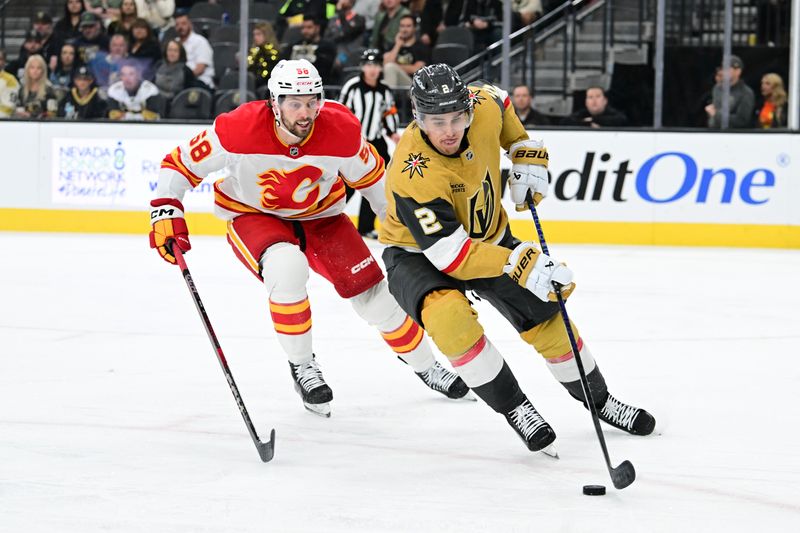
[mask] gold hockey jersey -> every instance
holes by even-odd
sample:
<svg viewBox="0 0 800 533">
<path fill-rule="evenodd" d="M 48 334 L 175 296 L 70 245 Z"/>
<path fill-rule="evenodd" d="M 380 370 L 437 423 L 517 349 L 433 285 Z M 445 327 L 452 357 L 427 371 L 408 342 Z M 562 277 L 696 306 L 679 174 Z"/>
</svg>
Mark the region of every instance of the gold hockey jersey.
<svg viewBox="0 0 800 533">
<path fill-rule="evenodd" d="M 380 242 L 422 252 L 441 271 L 459 280 L 500 276 L 511 251 L 498 245 L 508 227 L 508 216 L 501 204 L 501 181 L 500 166 L 501 148 L 507 150 L 515 142 L 529 138 L 517 116 L 506 92 L 490 84 L 479 82 L 469 87 L 474 109 L 474 118 L 458 153 L 448 156 L 439 153 L 425 139 L 415 121 L 407 128 L 394 152 L 386 177 L 387 216 L 380 232 Z"/>
</svg>

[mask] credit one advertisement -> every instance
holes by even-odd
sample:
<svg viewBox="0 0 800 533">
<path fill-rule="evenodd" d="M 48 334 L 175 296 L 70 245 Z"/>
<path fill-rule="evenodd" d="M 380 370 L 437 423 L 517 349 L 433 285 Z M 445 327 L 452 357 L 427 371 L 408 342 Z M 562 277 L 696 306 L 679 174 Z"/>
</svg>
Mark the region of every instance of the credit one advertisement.
<svg viewBox="0 0 800 533">
<path fill-rule="evenodd" d="M 551 179 L 549 196 L 540 206 L 541 215 L 551 220 L 638 222 L 673 222 L 800 225 L 800 210 L 793 207 L 792 198 L 800 198 L 800 178 L 792 180 L 799 174 L 800 137 L 791 135 L 757 134 L 548 131 L 530 132 L 531 138 L 541 138 L 549 150 Z M 97 138 L 56 137 L 52 139 L 52 202 L 56 204 L 98 208 L 141 209 L 154 197 L 161 158 L 187 138 L 128 139 L 123 137 Z M 224 170 L 208 177 L 184 198 L 187 211 L 213 211 L 213 182 L 227 174 Z M 530 214 L 515 211 L 506 194 L 504 202 L 511 218 L 527 219 Z M 502 166 L 510 169 L 510 161 L 502 156 Z M 358 210 L 348 205 L 348 212 Z"/>
<path fill-rule="evenodd" d="M 800 210 L 793 206 L 800 193 L 800 136 L 785 134 L 758 134 L 614 132 L 543 131 L 529 132 L 530 138 L 543 140 L 549 152 L 550 189 L 548 197 L 539 205 L 541 214 L 551 220 L 629 222 L 668 222 L 800 225 Z M 512 218 L 530 218 L 529 212 L 516 213 L 506 194 L 505 205 Z M 510 168 L 510 162 L 503 156 L 503 167 Z"/>
</svg>

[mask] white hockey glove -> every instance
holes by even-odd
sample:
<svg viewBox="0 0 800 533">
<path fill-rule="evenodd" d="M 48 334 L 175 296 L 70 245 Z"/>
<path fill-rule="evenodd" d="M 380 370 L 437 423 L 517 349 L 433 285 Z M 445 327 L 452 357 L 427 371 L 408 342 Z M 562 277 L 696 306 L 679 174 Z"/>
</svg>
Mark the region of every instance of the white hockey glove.
<svg viewBox="0 0 800 533">
<path fill-rule="evenodd" d="M 573 272 L 562 263 L 558 262 L 542 252 L 536 244 L 531 242 L 522 242 L 514 248 L 503 271 L 521 286 L 527 289 L 540 299 L 544 301 L 558 301 L 553 284 L 555 282 L 561 285 L 561 293 L 565 300 L 575 288 L 573 281 Z"/>
<path fill-rule="evenodd" d="M 541 140 L 525 140 L 511 145 L 508 154 L 512 161 L 512 167 L 508 182 L 512 201 L 515 203 L 517 211 L 522 211 L 528 208 L 526 199 L 529 190 L 533 198 L 534 205 L 538 205 L 541 200 L 547 196 L 549 186 L 547 169 L 548 163 L 548 153 Z"/>
</svg>

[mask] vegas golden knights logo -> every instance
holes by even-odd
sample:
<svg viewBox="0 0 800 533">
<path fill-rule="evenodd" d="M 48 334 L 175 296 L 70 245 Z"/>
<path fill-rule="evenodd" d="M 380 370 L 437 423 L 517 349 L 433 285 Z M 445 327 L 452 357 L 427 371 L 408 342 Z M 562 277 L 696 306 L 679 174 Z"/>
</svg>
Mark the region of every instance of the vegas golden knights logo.
<svg viewBox="0 0 800 533">
<path fill-rule="evenodd" d="M 469 197 L 469 237 L 474 238 L 481 239 L 485 237 L 491 226 L 494 217 L 495 205 L 495 193 L 489 172 L 487 171 L 486 175 L 480 186 L 473 196 Z"/>
</svg>

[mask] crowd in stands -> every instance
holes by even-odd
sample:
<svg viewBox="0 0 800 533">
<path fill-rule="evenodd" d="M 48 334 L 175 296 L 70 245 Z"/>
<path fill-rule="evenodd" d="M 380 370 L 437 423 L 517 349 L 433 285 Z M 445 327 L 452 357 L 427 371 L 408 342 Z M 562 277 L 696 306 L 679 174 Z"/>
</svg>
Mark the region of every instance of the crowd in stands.
<svg viewBox="0 0 800 533">
<path fill-rule="evenodd" d="M 38 12 L 14 61 L 7 61 L 7 53 L 0 49 L 0 117 L 150 120 L 162 118 L 207 119 L 238 106 L 239 1 L 145 0 L 64 0 L 62 13 Z M 280 59 L 308 59 L 316 66 L 328 86 L 344 85 L 350 78 L 362 76 L 360 59 L 366 49 L 381 56 L 383 82 L 395 91 L 409 87 L 414 71 L 431 62 L 444 62 L 454 65 L 501 37 L 502 4 L 500 0 L 337 0 L 256 0 L 251 5 L 247 62 L 249 99 L 264 98 L 271 70 Z M 741 80 L 743 64 L 735 55 L 730 70 L 730 127 L 786 127 L 786 94 L 781 77 L 773 73 L 763 76 L 760 98 Z M 527 126 L 557 124 L 597 128 L 627 126 L 627 117 L 610 105 L 604 87 L 591 87 L 586 91 L 585 107 L 562 119 L 546 116 L 532 108 L 533 88 L 518 85 L 510 91 L 515 109 Z M 551 0 L 512 0 L 512 30 L 530 24 L 558 2 Z M 710 128 L 721 127 L 722 90 L 720 69 L 714 87 L 704 98 L 703 108 Z"/>
</svg>

